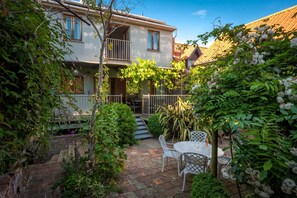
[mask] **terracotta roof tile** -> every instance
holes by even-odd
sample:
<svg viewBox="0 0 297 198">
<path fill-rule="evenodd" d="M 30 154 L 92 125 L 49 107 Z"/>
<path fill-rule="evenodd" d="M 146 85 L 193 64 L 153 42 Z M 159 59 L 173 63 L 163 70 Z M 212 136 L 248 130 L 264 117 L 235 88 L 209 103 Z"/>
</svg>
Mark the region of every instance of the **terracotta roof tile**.
<svg viewBox="0 0 297 198">
<path fill-rule="evenodd" d="M 174 58 L 177 60 L 186 59 L 192 55 L 195 51 L 197 49 L 197 46 L 184 44 L 179 43 L 175 43 L 174 46 Z M 206 49 L 208 48 L 205 47 L 198 47 L 199 48 L 201 52 L 205 50 Z"/>
<path fill-rule="evenodd" d="M 283 27 L 285 31 L 296 30 L 297 30 L 297 17 L 293 17 L 297 12 L 297 5 L 281 11 L 249 23 L 245 24 L 246 27 L 252 29 L 263 24 L 266 24 L 271 26 L 273 25 L 277 25 L 277 27 Z M 217 57 L 226 53 L 231 46 L 231 44 L 225 41 L 222 41 L 216 40 L 198 59 L 195 63 L 195 65 L 197 65 L 209 62 L 215 61 L 216 57 Z"/>
</svg>

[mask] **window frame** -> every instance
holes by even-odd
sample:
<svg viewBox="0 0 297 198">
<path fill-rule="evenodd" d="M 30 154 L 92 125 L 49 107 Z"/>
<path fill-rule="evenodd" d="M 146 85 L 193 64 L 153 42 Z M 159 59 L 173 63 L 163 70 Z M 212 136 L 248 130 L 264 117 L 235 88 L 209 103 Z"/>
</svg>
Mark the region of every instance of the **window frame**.
<svg viewBox="0 0 297 198">
<path fill-rule="evenodd" d="M 147 49 L 148 51 L 152 51 L 159 52 L 160 50 L 160 32 L 155 30 L 148 30 L 147 35 Z M 158 36 L 157 49 L 154 49 L 154 47 L 155 39 L 156 39 L 154 35 L 155 35 L 156 32 Z M 151 37 L 151 44 L 150 42 L 151 48 L 149 48 L 149 34 L 150 32 L 152 36 Z"/>
<path fill-rule="evenodd" d="M 73 76 L 73 79 L 66 78 L 63 80 L 63 84 L 64 84 L 67 91 L 68 92 L 71 94 L 84 94 L 84 77 L 79 75 L 80 76 Z M 81 89 L 78 88 L 81 87 Z M 77 85 L 80 84 L 79 86 Z"/>
<path fill-rule="evenodd" d="M 64 14 L 64 28 L 66 32 L 66 37 L 68 40 L 75 41 L 82 41 L 82 20 L 79 18 L 75 16 L 67 14 Z M 79 28 L 80 34 L 80 38 L 78 39 L 75 38 L 75 19 L 79 20 L 80 22 L 80 30 Z M 68 37 L 68 30 L 66 24 L 66 18 L 70 18 L 71 20 L 71 37 L 72 38 Z"/>
</svg>

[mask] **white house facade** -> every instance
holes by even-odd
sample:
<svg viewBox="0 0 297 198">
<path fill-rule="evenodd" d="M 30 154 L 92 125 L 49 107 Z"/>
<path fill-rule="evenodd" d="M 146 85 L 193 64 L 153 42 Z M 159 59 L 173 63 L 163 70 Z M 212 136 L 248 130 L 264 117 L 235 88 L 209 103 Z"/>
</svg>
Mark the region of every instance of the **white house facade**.
<svg viewBox="0 0 297 198">
<path fill-rule="evenodd" d="M 124 101 L 126 97 L 126 80 L 120 79 L 119 74 L 121 68 L 125 68 L 139 57 L 143 59 L 154 59 L 159 67 L 172 68 L 173 32 L 177 29 L 161 21 L 132 14 L 120 14 L 114 13 L 112 20 L 112 24 L 117 27 L 113 33 L 111 33 L 107 41 L 108 46 L 113 46 L 110 48 L 106 47 L 104 54 L 104 64 L 108 66 L 109 70 L 110 92 L 111 95 L 122 95 Z M 86 6 L 79 2 L 62 0 L 59 3 L 53 0 L 40 0 L 49 15 L 60 20 L 67 34 L 67 38 L 70 44 L 73 54 L 69 54 L 65 56 L 65 63 L 75 71 L 76 77 L 71 83 L 71 92 L 76 95 L 92 95 L 95 90 L 95 80 L 94 76 L 97 71 L 99 60 L 100 42 L 99 38 L 95 36 L 95 31 L 93 27 L 86 24 L 83 20 L 88 21 L 86 15 L 88 11 Z M 89 11 L 91 14 L 96 12 Z M 101 24 L 97 24 L 99 28 Z"/>
</svg>

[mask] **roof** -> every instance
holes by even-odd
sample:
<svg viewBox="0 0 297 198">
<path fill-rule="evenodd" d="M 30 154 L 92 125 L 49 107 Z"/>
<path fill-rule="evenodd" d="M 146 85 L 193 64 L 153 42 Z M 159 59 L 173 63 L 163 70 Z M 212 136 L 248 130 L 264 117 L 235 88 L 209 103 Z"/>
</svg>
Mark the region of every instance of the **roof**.
<svg viewBox="0 0 297 198">
<path fill-rule="evenodd" d="M 275 27 L 283 27 L 285 31 L 297 30 L 297 18 L 292 16 L 297 13 L 297 5 L 292 7 L 291 7 L 281 11 L 254 21 L 249 23 L 245 24 L 246 28 L 248 28 L 252 29 L 263 24 L 266 24 L 270 26 L 275 25 L 277 26 Z M 195 63 L 195 65 L 198 65 L 215 61 L 216 57 L 220 57 L 218 56 L 223 55 L 231 48 L 231 43 L 226 41 L 223 41 L 215 40 L 213 44 L 202 54 Z"/>
<path fill-rule="evenodd" d="M 131 24 L 141 26 L 163 30 L 169 31 L 172 32 L 176 30 L 176 28 L 167 24 L 166 23 L 166 22 L 155 19 L 128 13 L 122 12 L 118 12 L 114 11 L 112 21 L 117 22 L 123 22 L 123 21 L 128 24 Z M 71 10 L 76 12 L 78 14 L 85 15 L 88 10 L 87 6 L 81 3 L 68 0 L 63 0 L 65 1 L 60 1 Z M 68 11 L 63 8 L 63 7 L 53 0 L 41 0 L 41 4 L 42 3 L 44 7 L 52 9 L 53 8 Z M 90 10 L 90 13 L 95 15 L 98 14 L 95 10 Z"/>
<path fill-rule="evenodd" d="M 177 61 L 184 59 L 183 60 L 193 57 L 194 59 L 193 54 L 197 54 L 196 55 L 195 61 L 197 58 L 197 56 L 201 55 L 204 50 L 208 48 L 204 47 L 201 47 L 196 45 L 192 45 L 179 43 L 175 43 L 174 46 L 174 59 Z"/>
</svg>

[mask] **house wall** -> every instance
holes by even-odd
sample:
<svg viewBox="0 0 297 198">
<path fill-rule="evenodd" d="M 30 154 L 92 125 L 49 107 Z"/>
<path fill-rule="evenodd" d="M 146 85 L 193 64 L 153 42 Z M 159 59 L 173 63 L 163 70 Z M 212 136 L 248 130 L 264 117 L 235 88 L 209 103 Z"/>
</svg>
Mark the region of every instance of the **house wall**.
<svg viewBox="0 0 297 198">
<path fill-rule="evenodd" d="M 157 66 L 166 67 L 171 67 L 172 55 L 172 32 L 166 31 L 161 31 L 157 29 L 152 29 L 140 26 L 130 25 L 129 31 L 129 35 L 131 43 L 131 60 L 133 61 L 139 57 L 143 59 L 155 59 Z M 65 55 L 65 60 L 73 62 L 98 62 L 98 59 L 100 47 L 100 42 L 98 37 L 95 37 L 95 31 L 93 27 L 86 24 L 82 22 L 82 41 L 69 41 L 73 55 Z M 148 30 L 154 30 L 160 32 L 160 51 L 156 52 L 150 51 L 147 50 L 147 38 Z M 63 13 L 58 14 L 54 15 L 55 18 L 59 18 L 63 22 Z M 81 17 L 87 21 L 86 17 L 83 16 Z M 98 29 L 100 26 L 98 24 Z"/>
<path fill-rule="evenodd" d="M 157 62 L 157 66 L 164 67 L 171 67 L 172 55 L 172 34 L 171 32 L 156 30 L 158 29 L 150 29 L 145 27 L 132 25 L 130 27 L 130 36 L 132 44 L 131 57 L 132 61 L 139 57 L 143 59 L 153 59 Z M 159 31 L 160 33 L 160 51 L 156 52 L 147 50 L 147 44 L 148 30 L 152 30 Z"/>
</svg>

